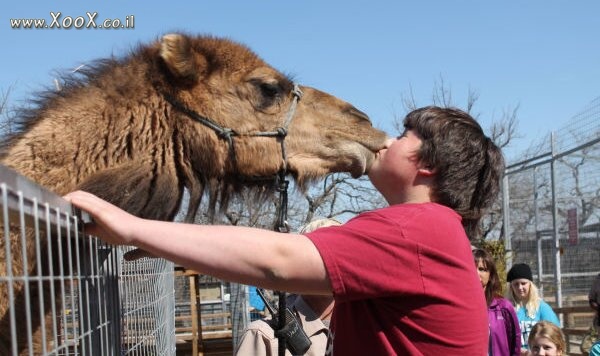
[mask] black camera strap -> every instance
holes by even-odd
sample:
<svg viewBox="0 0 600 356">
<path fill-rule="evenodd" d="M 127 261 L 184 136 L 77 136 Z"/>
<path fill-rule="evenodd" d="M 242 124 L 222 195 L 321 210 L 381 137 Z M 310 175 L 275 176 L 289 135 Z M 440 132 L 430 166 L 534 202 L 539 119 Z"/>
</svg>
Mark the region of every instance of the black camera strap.
<svg viewBox="0 0 600 356">
<path fill-rule="evenodd" d="M 271 320 L 267 322 L 274 331 L 274 335 L 278 338 L 278 351 L 281 355 L 281 351 L 285 355 L 286 347 L 292 355 L 304 355 L 308 350 L 312 343 L 294 313 L 290 308 L 286 307 L 278 313 L 275 312 L 275 308 L 266 299 L 261 288 L 255 288 L 258 294 L 265 304 L 266 307 L 272 316 Z M 282 326 L 281 324 L 282 314 L 284 322 Z"/>
</svg>

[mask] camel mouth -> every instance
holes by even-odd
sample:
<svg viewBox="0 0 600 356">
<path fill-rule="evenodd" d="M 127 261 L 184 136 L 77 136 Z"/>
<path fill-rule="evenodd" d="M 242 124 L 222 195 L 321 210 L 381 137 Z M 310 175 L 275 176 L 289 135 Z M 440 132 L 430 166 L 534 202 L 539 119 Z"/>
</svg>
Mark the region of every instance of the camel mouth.
<svg viewBox="0 0 600 356">
<path fill-rule="evenodd" d="M 384 149 L 388 148 L 388 139 L 387 139 L 378 146 L 363 144 L 360 145 L 364 148 L 364 156 L 365 160 L 363 174 L 368 174 L 371 167 L 375 161 L 380 151 Z"/>
<path fill-rule="evenodd" d="M 384 147 L 380 148 L 374 148 L 361 143 L 358 147 L 358 152 L 353 160 L 351 168 L 348 171 L 353 178 L 358 178 L 368 173 L 375 160 L 378 153 Z"/>
</svg>

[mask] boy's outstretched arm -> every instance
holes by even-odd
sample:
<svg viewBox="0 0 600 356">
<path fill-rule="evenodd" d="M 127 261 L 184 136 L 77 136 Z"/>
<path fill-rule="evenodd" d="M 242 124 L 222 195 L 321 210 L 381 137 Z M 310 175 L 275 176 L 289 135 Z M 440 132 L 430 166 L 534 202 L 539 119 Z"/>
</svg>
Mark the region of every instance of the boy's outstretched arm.
<svg viewBox="0 0 600 356">
<path fill-rule="evenodd" d="M 195 225 L 142 219 L 132 215 L 88 192 L 76 191 L 65 196 L 73 205 L 87 211 L 95 222 L 86 226 L 86 233 L 94 235 L 111 244 L 123 244 L 132 245 L 191 269 L 226 280 L 278 290 L 309 294 L 331 294 L 331 285 L 319 252 L 309 239 L 303 235 L 279 233 L 267 230 L 237 226 Z"/>
</svg>

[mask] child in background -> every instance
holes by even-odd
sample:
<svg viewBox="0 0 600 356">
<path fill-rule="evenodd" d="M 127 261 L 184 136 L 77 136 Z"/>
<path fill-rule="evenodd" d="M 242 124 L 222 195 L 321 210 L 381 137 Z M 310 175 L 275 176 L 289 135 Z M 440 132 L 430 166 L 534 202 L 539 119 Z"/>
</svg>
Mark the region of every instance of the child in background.
<svg viewBox="0 0 600 356">
<path fill-rule="evenodd" d="M 532 356 L 562 356 L 567 354 L 565 338 L 560 328 L 551 322 L 545 321 L 541 321 L 536 324 L 532 328 L 528 338 L 528 344 Z"/>
<path fill-rule="evenodd" d="M 550 321 L 560 328 L 560 322 L 557 316 L 549 305 L 539 297 L 538 289 L 534 283 L 531 270 L 527 264 L 520 263 L 514 265 L 508 272 L 507 279 L 510 284 L 510 290 L 508 294 L 508 299 L 511 300 L 516 310 L 520 325 L 522 336 L 522 354 L 527 354 L 527 342 L 529 334 L 536 323 L 540 321 Z"/>
</svg>

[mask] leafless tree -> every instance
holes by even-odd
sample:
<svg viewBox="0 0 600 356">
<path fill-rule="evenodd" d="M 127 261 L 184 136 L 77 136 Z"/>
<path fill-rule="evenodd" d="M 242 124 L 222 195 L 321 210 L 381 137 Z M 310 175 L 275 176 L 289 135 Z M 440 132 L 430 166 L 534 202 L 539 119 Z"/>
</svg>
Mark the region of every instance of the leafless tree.
<svg viewBox="0 0 600 356">
<path fill-rule="evenodd" d="M 6 136 L 6 135 L 11 133 L 14 129 L 15 117 L 15 111 L 10 103 L 10 96 L 13 87 L 11 85 L 6 89 L 0 89 L 0 137 Z"/>
<path fill-rule="evenodd" d="M 371 210 L 385 206 L 385 202 L 383 198 L 379 193 L 365 177 L 354 179 L 347 174 L 336 173 L 330 175 L 323 181 L 321 185 L 315 187 L 304 194 L 308 207 L 305 214 L 304 223 L 311 221 L 315 216 L 331 218 L 340 218 L 357 215 L 365 211 Z"/>
</svg>

